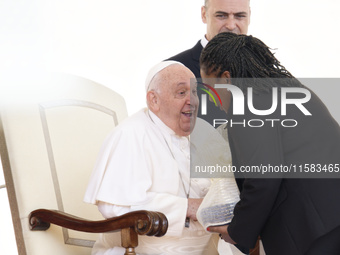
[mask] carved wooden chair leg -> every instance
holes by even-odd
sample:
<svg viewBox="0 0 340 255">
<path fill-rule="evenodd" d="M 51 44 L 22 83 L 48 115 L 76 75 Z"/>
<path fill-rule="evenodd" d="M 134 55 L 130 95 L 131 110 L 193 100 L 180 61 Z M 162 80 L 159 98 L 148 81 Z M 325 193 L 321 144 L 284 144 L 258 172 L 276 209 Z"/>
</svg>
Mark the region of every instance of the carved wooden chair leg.
<svg viewBox="0 0 340 255">
<path fill-rule="evenodd" d="M 126 250 L 124 255 L 136 255 L 135 251 L 135 247 L 139 246 L 138 245 L 138 236 L 134 228 L 126 228 L 121 230 L 121 240 L 122 248 L 123 246 Z"/>
</svg>

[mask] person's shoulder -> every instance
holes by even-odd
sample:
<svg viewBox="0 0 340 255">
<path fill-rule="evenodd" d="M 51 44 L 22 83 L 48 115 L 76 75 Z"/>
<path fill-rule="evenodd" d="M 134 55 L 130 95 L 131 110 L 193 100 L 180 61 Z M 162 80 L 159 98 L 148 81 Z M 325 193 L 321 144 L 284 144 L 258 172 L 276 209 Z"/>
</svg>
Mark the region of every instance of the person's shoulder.
<svg viewBox="0 0 340 255">
<path fill-rule="evenodd" d="M 177 54 L 165 60 L 173 60 L 178 61 L 184 64 L 189 60 L 198 56 L 203 48 L 203 47 L 201 44 L 200 40 L 199 40 L 194 47 L 191 48 Z M 196 54 L 197 53 L 199 54 Z"/>
<path fill-rule="evenodd" d="M 173 56 L 165 60 L 173 60 L 178 61 L 182 63 L 187 60 L 187 59 L 192 57 L 192 48 L 190 49 L 188 49 Z"/>
<path fill-rule="evenodd" d="M 113 129 L 112 134 L 119 135 L 124 135 L 143 134 L 147 127 L 148 117 L 147 119 L 146 109 L 141 109 L 141 110 L 126 118 Z"/>
</svg>

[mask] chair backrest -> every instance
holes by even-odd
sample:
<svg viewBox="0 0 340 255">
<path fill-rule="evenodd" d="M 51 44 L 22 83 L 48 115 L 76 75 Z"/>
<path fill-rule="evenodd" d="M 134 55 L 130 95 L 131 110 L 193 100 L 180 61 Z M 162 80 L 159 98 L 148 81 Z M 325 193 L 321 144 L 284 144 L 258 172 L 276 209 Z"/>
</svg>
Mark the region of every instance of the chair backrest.
<svg viewBox="0 0 340 255">
<path fill-rule="evenodd" d="M 105 137 L 121 120 L 127 116 L 125 101 L 119 94 L 101 85 L 87 79 L 65 74 L 43 74 L 30 77 L 10 78 L 6 84 L 7 90 L 0 91 L 1 103 L 0 139 L 1 147 L 1 156 L 14 224 L 19 254 L 46 255 L 90 254 L 92 246 L 97 234 L 83 233 L 60 228 L 52 225 L 50 229 L 45 232 L 34 232 L 29 230 L 28 217 L 31 211 L 41 208 L 54 209 L 66 212 L 86 219 L 97 220 L 102 218 L 96 207 L 82 202 L 86 187 L 100 148 Z"/>
</svg>

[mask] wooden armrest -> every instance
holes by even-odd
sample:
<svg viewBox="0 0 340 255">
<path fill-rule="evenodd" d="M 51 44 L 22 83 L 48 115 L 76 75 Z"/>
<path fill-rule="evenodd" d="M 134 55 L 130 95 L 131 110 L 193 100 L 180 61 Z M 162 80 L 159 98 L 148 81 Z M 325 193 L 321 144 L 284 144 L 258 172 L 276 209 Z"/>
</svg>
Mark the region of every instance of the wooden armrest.
<svg viewBox="0 0 340 255">
<path fill-rule="evenodd" d="M 47 230 L 51 223 L 66 228 L 82 232 L 99 233 L 103 233 L 128 228 L 133 228 L 137 234 L 142 235 L 155 236 L 160 237 L 166 234 L 168 223 L 167 219 L 163 213 L 158 212 L 146 211 L 144 210 L 131 212 L 120 216 L 105 220 L 95 221 L 91 221 L 80 218 L 60 211 L 54 210 L 39 209 L 30 213 L 29 218 L 30 230 Z"/>
<path fill-rule="evenodd" d="M 65 228 L 83 232 L 98 233 L 102 233 L 121 230 L 122 247 L 126 247 L 126 255 L 132 255 L 136 254 L 134 248 L 138 246 L 138 235 L 144 235 L 160 237 L 164 235 L 168 228 L 168 222 L 166 216 L 162 213 L 158 212 L 146 211 L 144 210 L 131 212 L 120 216 L 105 220 L 93 221 L 86 220 L 60 211 L 54 210 L 39 209 L 30 213 L 29 218 L 30 230 L 47 230 L 50 226 L 51 223 Z"/>
</svg>

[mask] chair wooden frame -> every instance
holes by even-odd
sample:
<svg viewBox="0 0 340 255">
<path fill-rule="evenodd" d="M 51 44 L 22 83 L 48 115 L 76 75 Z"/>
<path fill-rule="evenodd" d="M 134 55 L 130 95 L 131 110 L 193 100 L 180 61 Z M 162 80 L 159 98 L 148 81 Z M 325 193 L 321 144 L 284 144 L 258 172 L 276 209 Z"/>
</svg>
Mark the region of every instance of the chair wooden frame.
<svg viewBox="0 0 340 255">
<path fill-rule="evenodd" d="M 168 222 L 166 217 L 163 213 L 148 211 L 137 211 L 128 213 L 121 216 L 103 220 L 89 220 L 75 216 L 77 214 L 67 214 L 64 209 L 63 204 L 59 203 L 58 196 L 58 187 L 54 186 L 54 190 L 56 190 L 56 208 L 50 207 L 54 210 L 43 209 L 39 209 L 40 204 L 35 211 L 35 205 L 24 213 L 20 209 L 18 195 L 22 190 L 18 191 L 14 177 L 13 170 L 18 167 L 13 164 L 13 156 L 12 137 L 6 136 L 8 131 L 11 131 L 7 122 L 9 116 L 7 110 L 0 105 L 0 152 L 13 223 L 19 255 L 28 255 L 33 254 L 26 245 L 25 233 L 32 231 L 44 231 L 49 229 L 54 233 L 59 228 L 50 228 L 51 224 L 62 227 L 64 233 L 64 230 L 74 230 L 80 232 L 94 233 L 121 232 L 121 244 L 126 250 L 125 254 L 130 255 L 136 254 L 135 249 L 138 245 L 138 235 L 144 235 L 160 237 L 166 234 L 168 227 Z M 54 100 L 39 102 L 40 108 L 35 108 L 35 116 L 39 117 L 39 110 L 43 134 L 45 138 L 47 149 L 44 156 L 47 163 L 49 159 L 51 169 L 46 169 L 53 177 L 53 163 L 53 156 L 48 146 L 50 142 L 49 132 L 46 120 L 46 110 L 50 109 L 61 108 L 70 105 L 75 107 L 82 106 L 103 112 L 113 120 L 114 125 L 117 125 L 118 121 L 122 119 L 121 115 L 117 116 L 111 109 L 116 102 L 110 103 L 115 100 L 120 104 L 126 104 L 121 96 L 98 84 L 94 85 L 94 82 L 85 79 L 72 76 L 59 75 L 51 77 L 62 78 L 55 83 L 56 86 L 62 85 L 65 90 L 73 89 L 73 96 L 76 95 L 76 99 L 66 97 L 64 99 L 64 94 L 60 93 L 61 97 Z M 88 93 L 84 99 L 78 99 L 78 91 L 84 89 L 92 92 L 94 88 L 98 88 L 101 94 L 104 98 L 97 98 L 92 102 L 92 94 Z M 83 247 L 91 247 L 94 243 L 85 243 L 91 241 L 70 238 L 70 244 Z M 33 177 L 37 173 L 33 172 L 35 161 L 31 161 L 33 164 L 26 169 L 34 181 L 34 185 L 39 185 L 39 176 Z M 76 240 L 85 241 L 82 244 L 78 245 Z M 72 83 L 77 83 L 80 82 L 75 88 Z M 105 108 L 105 104 L 110 104 L 109 108 Z M 120 110 L 120 114 L 124 114 L 124 110 Z M 58 245 L 60 239 L 55 239 Z M 111 94 L 117 96 L 112 99 Z M 69 241 L 64 239 L 66 245 Z M 48 238 L 53 240 L 53 235 Z M 11 78 L 7 81 L 11 84 Z M 104 99 L 105 103 L 102 107 L 102 103 Z M 54 80 L 47 79 L 47 82 Z M 26 78 L 22 80 L 26 83 Z M 38 238 L 35 242 L 39 242 Z M 60 242 L 61 245 L 65 244 Z"/>
<path fill-rule="evenodd" d="M 102 233 L 121 230 L 121 239 L 122 245 L 126 250 L 125 255 L 135 255 L 135 249 L 138 245 L 138 235 L 144 235 L 160 237 L 166 234 L 168 223 L 166 216 L 162 213 L 149 211 L 139 211 L 131 212 L 121 216 L 99 221 L 92 221 L 84 219 L 56 210 L 39 209 L 31 212 L 29 216 L 29 223 L 31 231 L 41 231 L 49 229 L 51 223 L 61 227 L 78 231 L 93 233 Z M 0 115 L 0 152 L 9 199 L 13 222 L 19 254 L 22 255 L 26 255 L 27 253 L 25 248 L 19 216 L 13 181 L 4 132 Z"/>
<path fill-rule="evenodd" d="M 134 255 L 136 254 L 134 249 L 138 246 L 138 235 L 144 235 L 160 237 L 166 233 L 168 226 L 168 221 L 164 214 L 159 212 L 145 211 L 139 211 L 131 212 L 121 216 L 101 221 L 91 221 L 79 218 L 69 214 L 54 210 L 39 209 L 32 212 L 29 217 L 30 230 L 47 230 L 50 226 L 50 224 L 54 224 L 66 228 L 84 232 L 97 233 L 102 233 L 121 230 L 122 247 L 126 249 L 125 255 Z"/>
</svg>

